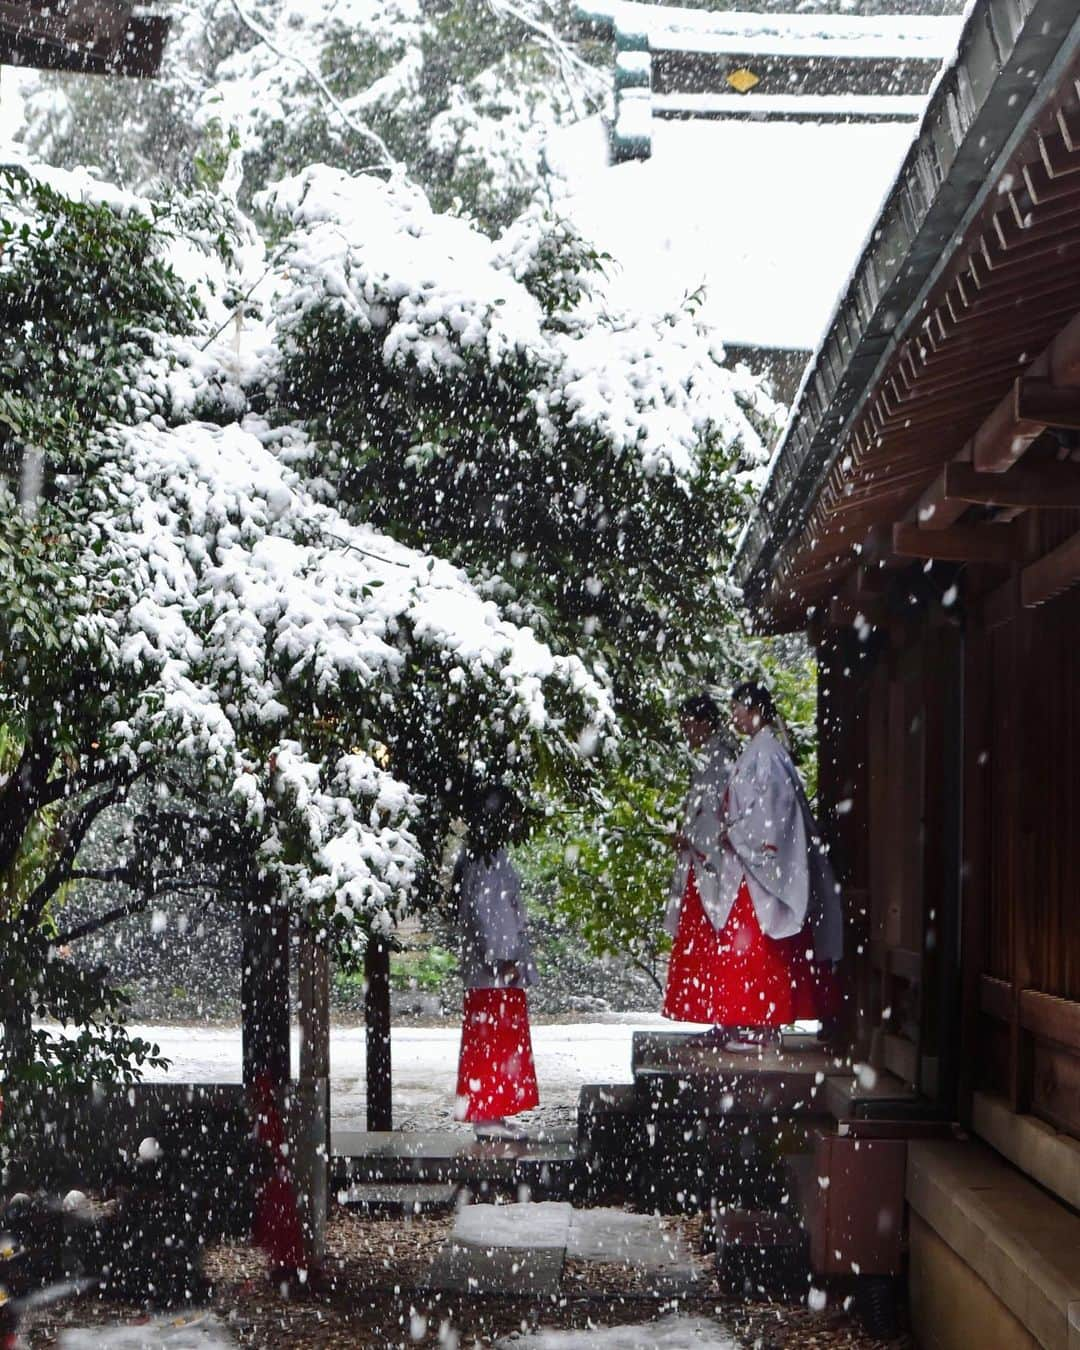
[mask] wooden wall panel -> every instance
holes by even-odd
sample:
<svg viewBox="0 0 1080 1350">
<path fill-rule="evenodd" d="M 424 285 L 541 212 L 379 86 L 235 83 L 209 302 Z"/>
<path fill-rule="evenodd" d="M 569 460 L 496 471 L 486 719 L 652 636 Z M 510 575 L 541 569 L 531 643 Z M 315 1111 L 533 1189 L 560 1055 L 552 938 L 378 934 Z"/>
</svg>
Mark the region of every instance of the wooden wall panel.
<svg viewBox="0 0 1080 1350">
<path fill-rule="evenodd" d="M 994 743 L 992 748 L 986 973 L 1063 997 L 1080 999 L 1080 658 L 1080 596 L 1068 595 L 1036 611 L 1029 611 L 990 634 Z"/>
</svg>

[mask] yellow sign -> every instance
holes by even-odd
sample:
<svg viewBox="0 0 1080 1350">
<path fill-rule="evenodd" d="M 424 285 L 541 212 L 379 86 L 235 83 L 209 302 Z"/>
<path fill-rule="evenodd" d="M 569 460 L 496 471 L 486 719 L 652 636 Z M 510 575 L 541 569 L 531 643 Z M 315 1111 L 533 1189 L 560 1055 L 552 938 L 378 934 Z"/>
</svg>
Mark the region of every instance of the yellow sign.
<svg viewBox="0 0 1080 1350">
<path fill-rule="evenodd" d="M 746 93 L 760 82 L 760 78 L 751 71 L 745 68 L 739 68 L 729 73 L 726 78 L 727 84 L 741 94 Z"/>
</svg>

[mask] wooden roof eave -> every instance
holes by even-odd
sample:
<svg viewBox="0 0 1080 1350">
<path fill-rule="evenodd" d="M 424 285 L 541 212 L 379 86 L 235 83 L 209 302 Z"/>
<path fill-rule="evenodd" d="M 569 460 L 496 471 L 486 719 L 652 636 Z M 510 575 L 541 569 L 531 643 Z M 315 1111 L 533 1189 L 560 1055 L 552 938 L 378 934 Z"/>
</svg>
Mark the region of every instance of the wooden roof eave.
<svg viewBox="0 0 1080 1350">
<path fill-rule="evenodd" d="M 69 0 L 65 6 L 47 10 L 22 0 L 0 0 L 0 64 L 79 73 L 148 77 L 158 74 L 171 21 L 166 15 L 133 13 L 133 0 Z"/>
<path fill-rule="evenodd" d="M 741 541 L 733 573 L 752 604 L 762 602 L 779 549 L 802 529 L 853 429 L 901 345 L 915 337 L 931 293 L 962 256 L 971 223 L 996 205 L 992 198 L 1007 164 L 1036 128 L 1052 96 L 1080 52 L 1080 17 L 1069 17 L 1055 0 L 1035 0 L 1025 19 L 1010 32 L 992 31 L 992 4 L 977 3 L 964 30 L 956 62 L 940 81 L 923 123 L 825 339 L 809 369 L 777 452 L 762 500 Z"/>
</svg>

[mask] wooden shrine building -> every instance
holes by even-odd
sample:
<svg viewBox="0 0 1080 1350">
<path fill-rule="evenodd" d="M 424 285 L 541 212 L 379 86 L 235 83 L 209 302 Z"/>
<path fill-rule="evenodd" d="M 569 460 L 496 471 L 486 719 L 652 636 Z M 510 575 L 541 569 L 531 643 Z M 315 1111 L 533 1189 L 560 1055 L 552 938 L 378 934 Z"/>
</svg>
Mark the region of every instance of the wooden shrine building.
<svg viewBox="0 0 1080 1350">
<path fill-rule="evenodd" d="M 651 157 L 653 119 L 736 119 L 825 122 L 914 121 L 922 114 L 927 93 L 942 62 L 955 48 L 959 22 L 956 17 L 831 15 L 702 9 L 627 0 L 579 0 L 575 13 L 581 32 L 611 45 L 614 67 L 610 151 L 613 162 Z"/>
<path fill-rule="evenodd" d="M 809 630 L 820 656 L 820 803 L 846 889 L 851 951 L 850 1043 L 915 1118 L 959 1121 L 967 1137 L 908 1141 L 906 1185 L 910 1288 L 915 1327 L 922 1346 L 1080 1346 L 1080 14 L 1074 0 L 975 0 L 954 62 L 935 88 L 919 133 L 805 378 L 758 509 L 741 541 L 735 572 L 763 631 Z"/>
<path fill-rule="evenodd" d="M 131 0 L 0 0 L 0 64 L 82 73 L 150 77 L 159 71 L 170 21 L 167 17 L 145 12 Z"/>
</svg>

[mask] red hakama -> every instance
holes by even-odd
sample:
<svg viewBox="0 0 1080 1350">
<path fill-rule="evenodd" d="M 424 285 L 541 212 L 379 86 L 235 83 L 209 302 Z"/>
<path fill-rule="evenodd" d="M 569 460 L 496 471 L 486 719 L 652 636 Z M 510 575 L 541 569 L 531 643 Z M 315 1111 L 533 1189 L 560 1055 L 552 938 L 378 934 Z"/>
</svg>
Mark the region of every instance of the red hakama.
<svg viewBox="0 0 1080 1350">
<path fill-rule="evenodd" d="M 705 913 L 692 869 L 685 892 L 670 963 L 662 1014 L 669 1019 L 729 1027 L 772 1027 L 788 1025 L 798 1020 L 826 1020 L 839 1012 L 839 988 L 832 969 L 816 965 L 808 948 L 813 941 L 809 930 L 787 939 L 775 940 L 762 933 L 745 879 L 723 929 L 718 933 Z"/>
<path fill-rule="evenodd" d="M 271 1081 L 267 1075 L 260 1074 L 255 1085 L 256 1137 L 265 1146 L 266 1173 L 257 1191 L 252 1240 L 267 1252 L 271 1272 L 302 1270 L 308 1265 L 295 1190 L 285 1149 L 286 1133 Z"/>
<path fill-rule="evenodd" d="M 464 1010 L 457 1088 L 457 1119 L 473 1123 L 495 1120 L 535 1107 L 540 1101 L 533 1057 L 525 991 L 518 988 L 470 988 L 465 991 Z"/>
</svg>

